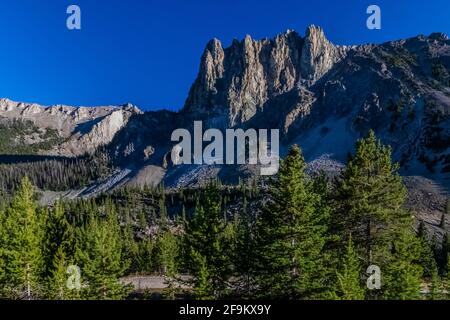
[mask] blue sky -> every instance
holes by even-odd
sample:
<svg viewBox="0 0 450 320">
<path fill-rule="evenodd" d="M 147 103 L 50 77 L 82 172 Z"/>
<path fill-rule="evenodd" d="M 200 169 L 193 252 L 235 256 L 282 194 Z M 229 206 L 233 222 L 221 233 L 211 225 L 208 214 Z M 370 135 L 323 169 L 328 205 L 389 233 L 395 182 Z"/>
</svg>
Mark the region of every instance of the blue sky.
<svg viewBox="0 0 450 320">
<path fill-rule="evenodd" d="M 243 0 L 122 0 L 0 0 L 0 96 L 20 101 L 35 102 L 47 105 L 60 104 L 93 106 L 98 105 L 113 105 L 131 102 L 146 110 L 151 110 L 164 108 L 178 110 L 183 105 L 190 87 L 197 74 L 200 57 L 207 41 L 214 37 L 219 38 L 226 47 L 234 38 L 241 39 L 248 33 L 255 39 L 273 36 L 288 29 L 294 29 L 303 35 L 308 24 L 315 24 L 323 27 L 329 39 L 336 44 L 354 44 L 386 41 L 439 31 L 450 33 L 450 0 L 372 0 L 308 0 L 285 1 Z M 80 5 L 82 15 L 82 30 L 72 32 L 66 28 L 66 8 L 72 4 Z M 371 30 L 366 29 L 366 8 L 371 4 L 380 5 L 382 12 L 382 30 Z"/>
</svg>

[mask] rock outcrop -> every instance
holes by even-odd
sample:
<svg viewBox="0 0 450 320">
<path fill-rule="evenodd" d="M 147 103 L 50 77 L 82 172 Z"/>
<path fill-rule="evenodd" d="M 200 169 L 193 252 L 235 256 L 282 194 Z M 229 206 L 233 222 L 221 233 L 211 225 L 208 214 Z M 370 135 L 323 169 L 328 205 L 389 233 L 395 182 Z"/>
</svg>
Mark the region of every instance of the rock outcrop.
<svg viewBox="0 0 450 320">
<path fill-rule="evenodd" d="M 307 83 L 312 84 L 332 68 L 334 64 L 343 58 L 348 50 L 346 47 L 338 47 L 329 42 L 320 28 L 312 26 L 308 28 L 305 39 L 298 35 L 295 31 L 289 30 L 273 39 L 253 40 L 248 34 L 243 41 L 234 40 L 231 46 L 224 49 L 219 40 L 215 39 L 209 42 L 202 57 L 198 76 L 191 89 L 183 111 L 188 115 L 200 118 L 206 118 L 211 124 L 231 127 L 244 124 L 269 105 L 271 99 L 294 89 L 301 83 Z"/>
<path fill-rule="evenodd" d="M 42 153 L 42 154 L 60 156 L 79 156 L 88 153 L 92 153 L 98 148 L 111 142 L 117 132 L 126 125 L 131 115 L 143 113 L 138 108 L 130 104 L 119 107 L 110 106 L 104 107 L 73 107 L 60 105 L 54 106 L 43 106 L 36 104 L 29 104 L 20 102 L 16 102 L 6 99 L 0 99 L 0 118 L 7 120 L 28 120 L 33 122 L 37 127 L 47 129 L 54 129 L 63 142 Z"/>
<path fill-rule="evenodd" d="M 334 45 L 326 39 L 324 32 L 321 28 L 312 25 L 307 30 L 302 49 L 300 65 L 302 78 L 313 83 L 314 82 L 319 79 L 331 69 L 335 63 L 339 61 L 345 57 L 348 47 L 339 47 Z"/>
</svg>

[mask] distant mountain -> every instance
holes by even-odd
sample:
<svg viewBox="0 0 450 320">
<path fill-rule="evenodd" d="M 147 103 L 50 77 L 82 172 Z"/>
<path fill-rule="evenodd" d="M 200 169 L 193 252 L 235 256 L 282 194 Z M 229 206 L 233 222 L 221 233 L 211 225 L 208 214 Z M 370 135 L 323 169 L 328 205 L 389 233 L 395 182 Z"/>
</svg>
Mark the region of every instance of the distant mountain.
<svg viewBox="0 0 450 320">
<path fill-rule="evenodd" d="M 191 165 L 173 166 L 170 161 L 170 152 L 173 146 L 169 136 L 175 128 L 192 128 L 194 120 L 203 120 L 205 127 L 224 129 L 229 128 L 255 128 L 280 129 L 283 153 L 294 143 L 300 144 L 312 169 L 338 170 L 353 147 L 355 141 L 372 128 L 385 144 L 392 146 L 396 160 L 402 164 L 402 174 L 427 176 L 450 189 L 450 43 L 446 35 L 439 33 L 376 45 L 336 46 L 327 40 L 321 27 L 309 26 L 304 37 L 290 30 L 272 39 L 254 40 L 248 35 L 243 41 L 234 40 L 230 47 L 224 48 L 217 38 L 208 43 L 201 58 L 199 73 L 192 86 L 183 109 L 178 112 L 163 111 L 142 113 L 137 107 L 129 105 L 119 107 L 75 108 L 62 106 L 44 107 L 0 100 L 0 125 L 18 119 L 31 121 L 36 128 L 35 139 L 21 137 L 11 138 L 12 144 L 19 140 L 32 145 L 46 139 L 50 139 L 44 148 L 34 151 L 42 155 L 73 157 L 95 152 L 99 148 L 105 148 L 110 153 L 117 171 L 110 179 L 98 184 L 102 191 L 127 183 L 140 185 L 164 182 L 166 186 L 195 185 L 206 179 L 217 176 L 226 182 L 235 183 L 240 178 L 250 178 L 259 172 L 250 166 L 215 166 Z"/>
<path fill-rule="evenodd" d="M 11 136 L 10 144 L 24 144 L 30 146 L 44 142 L 49 142 L 44 150 L 36 150 L 36 153 L 44 155 L 57 155 L 67 157 L 79 156 L 88 153 L 92 153 L 98 148 L 111 142 L 116 133 L 126 125 L 131 115 L 143 113 L 137 107 L 126 105 L 119 107 L 85 107 L 53 106 L 47 107 L 35 104 L 20 103 L 5 99 L 0 99 L 0 125 L 7 127 L 17 120 L 21 121 L 24 128 L 24 135 Z M 1 154 L 6 152 L 0 149 Z"/>
</svg>

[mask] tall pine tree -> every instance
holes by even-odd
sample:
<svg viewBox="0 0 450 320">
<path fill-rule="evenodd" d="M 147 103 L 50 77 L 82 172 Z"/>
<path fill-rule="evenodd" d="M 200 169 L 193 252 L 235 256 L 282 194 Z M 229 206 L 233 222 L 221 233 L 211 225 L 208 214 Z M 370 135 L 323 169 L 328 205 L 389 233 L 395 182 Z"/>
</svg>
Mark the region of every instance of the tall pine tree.
<svg viewBox="0 0 450 320">
<path fill-rule="evenodd" d="M 194 215 L 187 223 L 184 243 L 186 247 L 188 269 L 192 274 L 194 279 L 193 282 L 196 290 L 201 286 L 201 298 L 220 298 L 227 294 L 228 288 L 228 281 L 231 275 L 232 271 L 230 246 L 227 240 L 229 232 L 222 210 L 220 192 L 216 184 L 211 183 L 207 185 L 203 195 L 198 200 Z"/>
<path fill-rule="evenodd" d="M 337 272 L 336 289 L 335 294 L 338 299 L 347 300 L 364 300 L 365 296 L 365 290 L 362 284 L 361 277 L 362 279 L 362 272 L 358 256 L 357 256 L 351 236 L 349 236 L 348 243 L 345 252 L 340 260 L 339 269 Z"/>
<path fill-rule="evenodd" d="M 256 248 L 257 260 L 257 285 L 261 296 L 275 298 L 305 299 L 322 297 L 328 289 L 323 282 L 326 276 L 324 245 L 326 241 L 325 234 L 327 230 L 328 210 L 323 210 L 321 203 L 321 195 L 313 191 L 313 182 L 305 174 L 306 165 L 299 147 L 294 145 L 285 160 L 281 162 L 278 179 L 272 183 L 269 193 L 269 200 L 257 220 Z"/>
<path fill-rule="evenodd" d="M 337 183 L 336 192 L 336 212 L 333 225 L 343 240 L 346 234 L 351 233 L 355 244 L 356 251 L 362 258 L 362 264 L 363 270 L 370 265 L 377 265 L 382 271 L 382 289 L 386 289 L 385 296 L 398 299 L 409 297 L 418 297 L 420 270 L 416 264 L 419 258 L 420 251 L 413 232 L 414 219 L 412 214 L 403 208 L 406 197 L 406 190 L 398 173 L 399 166 L 391 162 L 391 149 L 383 145 L 375 136 L 374 132 L 370 131 L 369 135 L 356 143 L 356 154 L 350 158 Z M 370 297 L 379 297 L 380 291 L 368 291 Z M 403 272 L 411 272 L 406 278 L 399 275 Z"/>
<path fill-rule="evenodd" d="M 41 248 L 42 240 L 42 227 L 43 219 L 36 207 L 34 199 L 35 194 L 34 189 L 29 179 L 24 177 L 9 206 L 0 218 L 0 269 L 0 293 L 3 297 L 15 299 L 33 299 L 39 297 L 42 293 L 43 289 L 40 276 L 42 272 L 43 265 Z"/>
<path fill-rule="evenodd" d="M 103 218 L 91 217 L 84 228 L 80 228 L 78 238 L 76 253 L 76 263 L 80 266 L 83 280 L 87 281 L 83 283 L 84 291 L 84 296 L 89 299 L 100 299 L 104 300 L 115 299 L 123 299 L 128 293 L 127 288 L 119 282 L 119 278 L 123 276 L 129 265 L 129 260 L 124 259 L 123 248 L 122 235 L 116 213 L 113 207 L 109 205 L 107 207 L 107 216 Z"/>
</svg>

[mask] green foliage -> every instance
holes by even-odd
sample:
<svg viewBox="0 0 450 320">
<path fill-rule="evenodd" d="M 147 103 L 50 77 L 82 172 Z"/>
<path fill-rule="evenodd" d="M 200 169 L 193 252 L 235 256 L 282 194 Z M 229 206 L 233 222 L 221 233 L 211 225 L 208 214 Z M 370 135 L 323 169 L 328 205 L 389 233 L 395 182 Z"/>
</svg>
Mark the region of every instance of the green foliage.
<svg viewBox="0 0 450 320">
<path fill-rule="evenodd" d="M 92 156 L 70 159 L 57 159 L 49 158 L 44 160 L 30 161 L 25 158 L 19 158 L 11 163 L 0 163 L 0 190 L 14 191 L 23 177 L 27 176 L 33 184 L 43 190 L 62 191 L 80 188 L 92 182 L 112 173 L 112 167 L 109 162 L 108 157 L 104 154 L 99 154 Z"/>
<path fill-rule="evenodd" d="M 196 266 L 194 273 L 195 275 L 193 285 L 195 297 L 198 300 L 210 300 L 214 298 L 214 286 L 211 280 L 212 277 L 209 271 L 210 267 L 208 266 L 208 262 L 206 257 L 201 255 L 200 253 L 191 248 L 190 254 L 192 261 Z"/>
<path fill-rule="evenodd" d="M 33 121 L 25 120 L 13 120 L 11 121 L 4 121 L 0 122 L 0 154 L 8 154 L 12 155 L 19 154 L 35 154 L 39 151 L 49 150 L 54 146 L 64 141 L 63 140 L 55 129 L 48 128 L 43 130 L 34 125 Z M 39 142 L 27 142 L 27 138 L 33 137 Z"/>
<path fill-rule="evenodd" d="M 42 218 L 39 213 L 34 202 L 34 189 L 29 180 L 24 178 L 9 206 L 0 218 L 0 294 L 2 297 L 15 299 L 31 299 L 41 294 L 42 288 L 39 284 L 39 279 L 42 269 L 41 235 L 40 229 L 42 225 Z"/>
<path fill-rule="evenodd" d="M 398 173 L 398 165 L 391 162 L 391 149 L 383 145 L 375 136 L 372 130 L 367 137 L 357 142 L 355 155 L 350 159 L 337 184 L 336 211 L 334 218 L 335 231 L 340 235 L 344 235 L 350 232 L 354 240 L 356 253 L 361 256 L 363 269 L 374 264 L 381 268 L 384 280 L 382 286 L 386 297 L 395 298 L 415 297 L 413 291 L 419 291 L 418 285 L 420 276 L 420 269 L 415 263 L 419 260 L 420 250 L 419 245 L 412 232 L 413 215 L 403 208 L 406 197 L 406 190 Z M 377 295 L 377 292 L 368 292 L 369 295 Z M 406 276 L 403 272 L 409 272 Z"/>
<path fill-rule="evenodd" d="M 430 300 L 443 300 L 445 297 L 445 290 L 444 283 L 441 278 L 437 269 L 437 267 L 436 267 L 432 270 L 431 275 L 431 281 L 430 286 L 431 284 L 430 293 Z"/>
<path fill-rule="evenodd" d="M 156 265 L 159 270 L 161 274 L 173 277 L 177 271 L 176 260 L 178 253 L 178 242 L 176 237 L 171 231 L 167 231 L 158 236 L 156 243 Z"/>
<path fill-rule="evenodd" d="M 243 192 L 243 208 L 241 214 L 236 216 L 236 239 L 234 260 L 236 276 L 241 280 L 239 284 L 240 286 L 238 294 L 248 297 L 251 297 L 252 293 L 252 286 L 255 280 L 255 269 L 254 262 L 256 259 L 255 227 L 255 220 L 247 210 L 247 190 L 244 185 L 242 188 Z"/>
<path fill-rule="evenodd" d="M 405 300 L 418 299 L 420 296 L 420 291 L 421 279 L 423 271 L 416 261 L 420 254 L 420 246 L 414 234 L 405 230 L 394 239 L 393 244 L 392 253 L 389 257 L 387 262 L 383 270 L 384 282 L 383 292 L 386 299 Z"/>
<path fill-rule="evenodd" d="M 444 237 L 442 246 L 429 239 L 423 223 L 419 226 L 417 237 L 413 231 L 413 214 L 404 208 L 406 191 L 398 172 L 398 166 L 391 163 L 391 151 L 371 134 L 357 142 L 356 151 L 339 177 L 331 185 L 324 173 L 309 175 L 305 172 L 306 165 L 299 147 L 293 147 L 280 166 L 279 176 L 269 183 L 269 189 L 259 187 L 256 179 L 247 185 L 241 182 L 239 187 L 223 186 L 216 182 L 196 189 L 164 190 L 163 186 L 138 189 L 127 187 L 90 199 L 59 202 L 48 208 L 41 208 L 36 204 L 32 184 L 24 178 L 11 197 L 7 195 L 0 203 L 0 298 L 95 299 L 123 299 L 128 297 L 131 289 L 121 283 L 120 278 L 127 275 L 162 275 L 169 287 L 161 291 L 163 298 L 174 299 L 178 289 L 174 285 L 180 274 L 190 274 L 193 297 L 197 299 L 245 298 L 361 300 L 365 299 L 419 299 L 421 283 L 429 284 L 430 292 L 427 298 L 435 300 L 444 298 L 449 286 L 449 261 L 450 246 L 448 235 Z M 365 290 L 365 269 L 372 263 L 381 268 L 382 290 Z M 76 289 L 69 286 L 69 269 L 80 267 L 81 287 Z M 33 168 L 30 173 L 36 179 Z"/>
<path fill-rule="evenodd" d="M 257 246 L 256 250 L 257 258 L 257 286 L 260 290 L 260 295 L 267 297 L 306 298 L 320 297 L 325 292 L 324 283 L 326 272 L 324 261 L 326 256 L 324 251 L 325 235 L 327 228 L 328 211 L 319 205 L 321 196 L 313 191 L 312 184 L 304 172 L 306 165 L 299 148 L 295 146 L 290 151 L 285 160 L 280 164 L 279 177 L 270 187 L 270 200 L 264 208 L 257 222 Z"/>
<path fill-rule="evenodd" d="M 230 259 L 231 252 L 228 240 L 229 235 L 228 224 L 225 220 L 221 208 L 221 199 L 218 187 L 210 182 L 198 201 L 195 213 L 191 220 L 187 223 L 185 239 L 184 241 L 186 246 L 185 252 L 189 254 L 186 258 L 187 260 L 187 268 L 191 272 L 194 279 L 194 290 L 200 290 L 197 286 L 201 287 L 201 298 L 212 297 L 218 298 L 226 294 L 227 288 L 227 282 L 232 272 Z"/>
<path fill-rule="evenodd" d="M 76 253 L 76 261 L 80 266 L 85 287 L 83 294 L 86 298 L 93 299 L 121 299 L 127 296 L 128 292 L 127 288 L 118 281 L 119 277 L 123 276 L 125 271 L 128 267 L 129 261 L 123 259 L 123 245 L 121 240 L 122 236 L 118 220 L 113 207 L 108 207 L 105 218 L 98 218 L 91 217 L 83 229 L 79 229 Z"/>
<path fill-rule="evenodd" d="M 354 248 L 353 242 L 350 235 L 348 242 L 345 252 L 341 259 L 337 273 L 337 287 L 335 293 L 338 299 L 345 300 L 364 300 L 365 296 L 365 290 L 362 285 L 361 278 L 362 274 L 358 256 L 357 255 Z"/>
<path fill-rule="evenodd" d="M 437 264 L 434 255 L 433 249 L 429 239 L 426 231 L 424 222 L 422 221 L 419 225 L 417 237 L 420 244 L 420 250 L 419 263 L 423 270 L 423 276 L 428 277 L 432 277 L 435 270 L 437 270 Z"/>
</svg>

